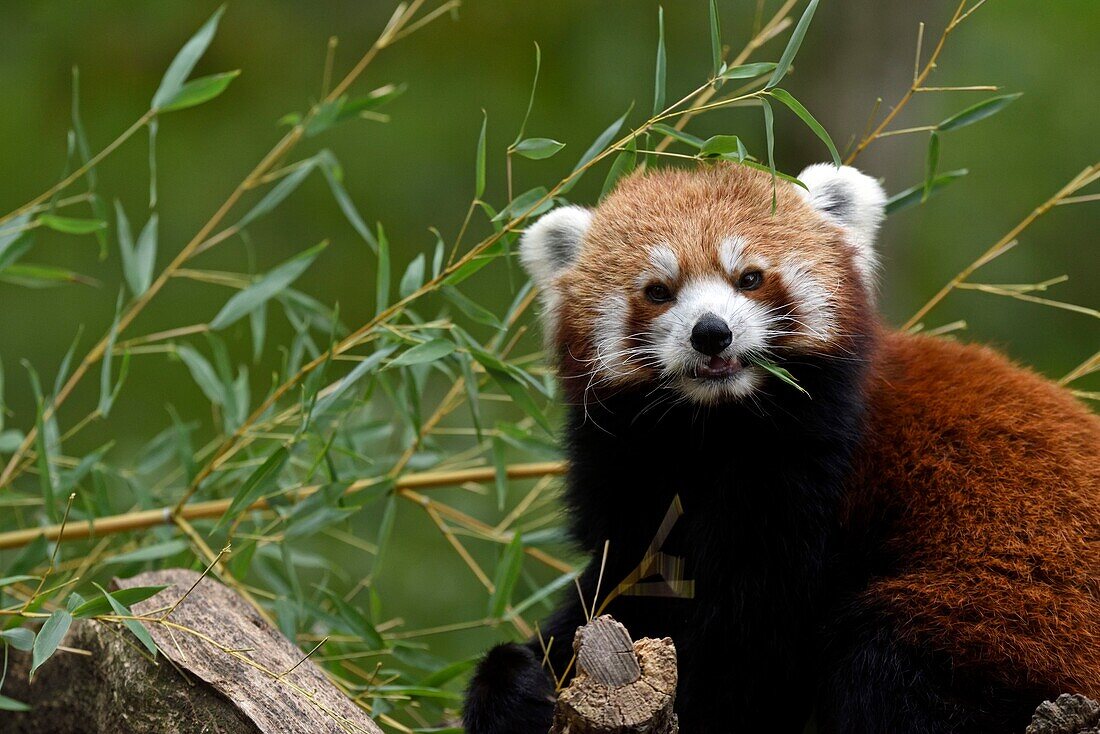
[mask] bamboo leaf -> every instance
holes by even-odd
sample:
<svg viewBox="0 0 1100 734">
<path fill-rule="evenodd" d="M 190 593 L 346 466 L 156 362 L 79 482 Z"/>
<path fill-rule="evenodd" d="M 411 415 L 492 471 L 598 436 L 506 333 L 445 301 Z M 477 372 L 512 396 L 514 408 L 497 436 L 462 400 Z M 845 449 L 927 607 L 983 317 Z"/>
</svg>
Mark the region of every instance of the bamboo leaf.
<svg viewBox="0 0 1100 734">
<path fill-rule="evenodd" d="M 34 633 L 29 629 L 20 627 L 0 631 L 0 639 L 5 641 L 14 648 L 21 651 L 31 651 L 35 637 Z"/>
<path fill-rule="evenodd" d="M 187 42 L 176 55 L 163 77 L 151 103 L 153 109 L 161 108 L 178 95 L 195 66 L 209 46 L 216 32 L 218 24 L 226 8 L 223 4 Z"/>
<path fill-rule="evenodd" d="M 759 62 L 730 67 L 720 74 L 719 78 L 724 80 L 754 78 L 773 71 L 777 68 L 777 64 L 773 62 Z"/>
<path fill-rule="evenodd" d="M 809 393 L 802 387 L 788 370 L 766 360 L 756 358 L 751 361 L 756 365 L 762 368 L 784 382 L 794 387 L 801 392 L 809 397 Z"/>
<path fill-rule="evenodd" d="M 300 253 L 274 268 L 252 285 L 237 293 L 225 304 L 209 325 L 212 330 L 221 330 L 234 323 L 281 293 L 310 267 L 319 254 L 328 246 L 326 241 Z"/>
<path fill-rule="evenodd" d="M 56 495 L 57 479 L 52 460 L 54 454 L 45 414 L 47 404 L 42 392 L 39 377 L 29 362 L 24 361 L 31 382 L 36 408 L 36 460 L 39 476 L 39 482 L 45 509 L 51 520 L 57 522 L 58 512 L 55 499 Z"/>
<path fill-rule="evenodd" d="M 997 113 L 1022 96 L 1022 92 L 990 98 L 978 103 L 940 122 L 935 128 L 939 131 L 944 132 L 958 129 L 975 123 Z"/>
<path fill-rule="evenodd" d="M 163 106 L 159 108 L 160 112 L 176 111 L 200 105 L 213 99 L 222 94 L 232 81 L 241 74 L 239 69 L 198 78 L 186 83 L 171 99 L 166 100 Z"/>
<path fill-rule="evenodd" d="M 72 622 L 72 615 L 66 610 L 59 609 L 53 612 L 42 626 L 35 638 L 32 649 L 32 663 L 30 674 L 32 678 L 37 670 L 54 654 L 68 630 Z"/>
<path fill-rule="evenodd" d="M 653 115 L 655 116 L 664 109 L 666 96 L 667 58 L 665 39 L 664 14 L 663 6 L 658 6 L 658 22 L 659 40 L 657 49 L 654 88 L 654 94 Z"/>
<path fill-rule="evenodd" d="M 924 188 L 921 199 L 922 203 L 927 200 L 931 193 L 938 166 L 940 146 L 940 139 L 936 132 L 932 132 L 930 135 L 926 161 L 926 171 Z"/>
<path fill-rule="evenodd" d="M 523 138 L 528 120 L 532 111 L 537 89 L 541 65 L 541 49 L 538 43 L 535 43 L 536 59 L 535 71 L 527 108 L 516 138 L 511 147 L 513 150 Z"/>
<path fill-rule="evenodd" d="M 107 222 L 97 219 L 75 218 L 49 214 L 43 214 L 38 217 L 38 222 L 43 226 L 56 231 L 68 234 L 79 235 L 90 234 L 107 228 Z"/>
<path fill-rule="evenodd" d="M 528 138 L 521 141 L 514 146 L 513 150 L 520 155 L 526 158 L 534 160 L 542 160 L 553 156 L 564 148 L 565 144 L 555 140 L 547 138 Z"/>
<path fill-rule="evenodd" d="M 150 634 L 143 624 L 137 620 L 124 618 L 122 622 L 146 648 L 154 657 L 158 654 L 157 647 Z M 114 614 L 123 617 L 130 617 L 134 616 L 130 609 L 119 601 L 109 592 L 98 584 L 92 584 L 102 593 L 110 605 Z"/>
<path fill-rule="evenodd" d="M 161 585 L 142 587 L 134 587 L 113 591 L 112 595 L 117 602 L 130 606 L 153 596 L 168 587 Z M 111 613 L 113 609 L 108 600 L 104 595 L 82 603 L 71 610 L 73 618 L 87 618 Z"/>
<path fill-rule="evenodd" d="M 709 22 L 712 60 L 712 78 L 717 78 L 721 70 L 722 60 L 722 51 L 720 21 L 716 0 L 710 0 L 709 5 Z"/>
<path fill-rule="evenodd" d="M 770 93 L 772 97 L 780 101 L 795 113 L 826 145 L 832 157 L 835 166 L 840 167 L 842 163 L 840 154 L 830 136 L 823 126 L 819 123 L 803 105 L 785 90 L 778 88 L 773 88 Z"/>
<path fill-rule="evenodd" d="M 299 187 L 316 165 L 315 159 L 308 159 L 300 163 L 299 167 L 284 177 L 250 210 L 235 225 L 235 229 L 243 229 L 257 219 L 271 212 L 295 190 Z"/>
<path fill-rule="evenodd" d="M 811 22 L 820 0 L 811 0 L 796 25 L 774 72 L 764 89 L 771 89 L 778 85 L 787 74 L 796 56 Z"/>
<path fill-rule="evenodd" d="M 425 255 L 421 253 L 414 258 L 407 267 L 403 275 L 399 285 L 399 294 L 401 298 L 407 297 L 421 287 L 424 282 L 426 263 Z"/>
<path fill-rule="evenodd" d="M 605 179 L 600 196 L 601 200 L 609 194 L 621 178 L 628 175 L 635 169 L 637 160 L 637 153 L 636 138 L 632 137 L 624 149 L 616 157 Z"/>
<path fill-rule="evenodd" d="M 441 291 L 446 299 L 468 317 L 474 321 L 504 331 L 504 326 L 492 312 L 470 299 L 452 286 L 442 286 Z"/>
<path fill-rule="evenodd" d="M 277 486 L 277 481 L 280 474 L 290 457 L 290 452 L 287 446 L 281 446 L 268 457 L 261 466 L 254 470 L 238 490 L 229 507 L 216 524 L 220 527 L 227 519 L 234 518 L 268 493 Z"/>
<path fill-rule="evenodd" d="M 104 559 L 105 564 L 139 563 L 168 558 L 189 550 L 190 545 L 185 539 L 174 539 L 139 548 L 139 549 Z"/>
<path fill-rule="evenodd" d="M 632 104 L 624 114 L 609 125 L 594 141 L 581 157 L 571 173 L 573 174 L 559 190 L 560 195 L 566 194 L 581 178 L 583 174 L 577 174 L 583 169 L 594 159 L 607 148 L 614 139 L 632 110 Z"/>
<path fill-rule="evenodd" d="M 765 123 L 768 159 L 768 168 L 772 177 L 772 195 L 771 210 L 774 215 L 777 207 L 776 186 L 776 181 L 777 173 L 774 160 L 774 116 L 771 106 L 766 99 L 761 98 L 763 112 Z"/>
<path fill-rule="evenodd" d="M 124 292 L 120 289 L 116 304 L 115 316 L 109 333 L 106 347 L 103 354 L 100 377 L 100 395 L 97 409 L 106 418 L 109 414 L 117 392 L 112 385 L 112 367 L 114 347 L 117 339 L 122 310 Z M 120 385 L 122 379 L 120 371 Z"/>
<path fill-rule="evenodd" d="M 517 532 L 505 550 L 497 566 L 494 578 L 494 590 L 490 598 L 488 608 L 488 614 L 490 618 L 499 619 L 504 615 L 511 598 L 512 592 L 522 569 L 524 550 L 521 534 Z"/>
<path fill-rule="evenodd" d="M 389 243 L 381 224 L 379 222 L 377 236 L 378 246 L 378 260 L 376 278 L 376 313 L 380 313 L 388 307 L 389 303 L 391 272 Z"/>
<path fill-rule="evenodd" d="M 23 712 L 30 711 L 31 707 L 27 704 L 22 702 L 0 694 L 0 710 L 18 712 Z"/>
<path fill-rule="evenodd" d="M 928 198 L 925 194 L 927 184 L 921 184 L 909 188 L 894 195 L 887 202 L 885 209 L 886 214 L 890 215 L 924 202 Z M 928 193 L 929 197 L 941 188 L 968 174 L 967 168 L 942 173 L 934 179 Z"/>
<path fill-rule="evenodd" d="M 450 340 L 438 338 L 417 345 L 406 351 L 391 361 L 387 367 L 400 367 L 426 363 L 438 360 L 451 354 L 456 350 L 456 345 Z"/>
<path fill-rule="evenodd" d="M 479 199 L 483 196 L 486 185 L 486 145 L 487 123 L 487 114 L 483 109 L 483 122 L 479 136 L 476 152 L 475 165 L 475 198 Z"/>
<path fill-rule="evenodd" d="M 704 144 L 704 140 L 688 133 L 676 129 L 664 123 L 655 123 L 651 129 L 661 134 L 677 140 L 697 149 L 701 148 Z"/>
<path fill-rule="evenodd" d="M 395 350 L 396 346 L 389 346 L 375 352 L 361 362 L 343 378 L 334 388 L 318 401 L 314 409 L 314 414 L 321 415 L 330 407 L 351 387 L 367 374 L 378 367 L 381 362 Z"/>
<path fill-rule="evenodd" d="M 744 146 L 739 137 L 735 135 L 717 135 L 709 138 L 705 141 L 702 141 L 698 155 L 702 157 L 718 157 L 725 156 L 729 154 L 735 154 L 739 160 L 744 160 L 746 153 Z"/>
</svg>

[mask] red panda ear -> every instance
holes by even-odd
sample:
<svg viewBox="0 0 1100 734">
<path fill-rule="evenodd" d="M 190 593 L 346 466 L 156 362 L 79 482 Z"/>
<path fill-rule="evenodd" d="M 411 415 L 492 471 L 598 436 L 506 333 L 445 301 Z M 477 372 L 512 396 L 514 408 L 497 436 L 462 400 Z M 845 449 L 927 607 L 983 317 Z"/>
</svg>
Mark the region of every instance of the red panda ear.
<svg viewBox="0 0 1100 734">
<path fill-rule="evenodd" d="M 547 213 L 526 230 L 521 239 L 519 253 L 522 264 L 539 288 L 546 290 L 557 275 L 574 261 L 580 248 L 583 237 L 591 222 L 593 214 L 590 210 L 577 206 L 566 206 Z"/>
<path fill-rule="evenodd" d="M 823 216 L 846 231 L 848 241 L 857 251 L 857 266 L 869 285 L 874 282 L 874 274 L 877 264 L 877 256 L 874 248 L 877 231 L 885 215 L 886 195 L 878 181 L 852 167 L 822 163 L 812 165 L 804 169 L 798 176 L 808 190 L 795 186 L 796 190 Z"/>
</svg>

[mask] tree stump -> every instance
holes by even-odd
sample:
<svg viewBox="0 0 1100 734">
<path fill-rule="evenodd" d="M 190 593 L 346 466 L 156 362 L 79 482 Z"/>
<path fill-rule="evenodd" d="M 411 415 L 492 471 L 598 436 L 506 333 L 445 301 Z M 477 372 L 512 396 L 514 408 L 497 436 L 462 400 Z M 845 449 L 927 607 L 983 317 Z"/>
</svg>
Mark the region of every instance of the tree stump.
<svg viewBox="0 0 1100 734">
<path fill-rule="evenodd" d="M 609 616 L 600 616 L 578 630 L 574 642 L 576 674 L 570 686 L 561 693 L 557 701 L 551 734 L 678 734 L 679 729 L 673 705 L 677 683 L 676 651 L 671 639 L 643 639 L 633 643 L 625 627 Z"/>
<path fill-rule="evenodd" d="M 335 733 L 382 734 L 381 729 L 325 677 L 324 673 L 293 644 L 263 620 L 244 600 L 214 579 L 204 578 L 168 616 L 170 624 L 143 622 L 161 652 L 154 661 L 127 630 L 110 623 L 76 619 L 62 645 L 90 654 L 59 651 L 37 673 L 33 683 L 27 683 L 28 655 L 15 658 L 4 692 L 34 707 L 26 713 L 4 713 L 0 718 L 0 732 L 15 734 L 50 732 L 54 734 L 298 734 Z M 200 577 L 194 570 L 171 569 L 114 581 L 117 587 L 168 585 L 162 592 L 132 607 L 134 614 L 158 617 L 185 594 Z"/>
</svg>

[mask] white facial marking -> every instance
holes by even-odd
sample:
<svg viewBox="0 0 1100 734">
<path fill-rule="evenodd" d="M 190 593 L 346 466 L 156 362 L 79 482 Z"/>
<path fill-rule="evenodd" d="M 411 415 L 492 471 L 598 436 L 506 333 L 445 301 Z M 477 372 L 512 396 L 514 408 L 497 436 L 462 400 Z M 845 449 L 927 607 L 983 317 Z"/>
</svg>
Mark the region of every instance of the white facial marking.
<svg viewBox="0 0 1100 734">
<path fill-rule="evenodd" d="M 790 294 L 798 322 L 797 330 L 804 333 L 813 341 L 827 342 L 835 331 L 835 319 L 831 303 L 833 294 L 814 274 L 814 262 L 787 262 L 779 268 L 779 272 Z"/>
<path fill-rule="evenodd" d="M 626 319 L 629 308 L 627 298 L 621 293 L 616 292 L 610 295 L 599 307 L 594 330 L 594 345 L 596 350 L 595 361 L 595 372 L 601 375 L 602 380 L 629 374 L 631 369 L 627 363 L 629 355 L 626 328 Z"/>
<path fill-rule="evenodd" d="M 732 343 L 720 356 L 727 358 L 739 357 L 766 348 L 768 331 L 775 318 L 766 307 L 741 294 L 723 278 L 710 276 L 691 280 L 678 291 L 674 304 L 653 321 L 653 346 L 662 366 L 663 377 L 676 380 L 679 388 L 691 399 L 701 403 L 713 403 L 726 399 L 744 397 L 760 386 L 763 378 L 758 367 L 747 367 L 728 379 L 719 381 L 703 381 L 693 377 L 695 370 L 709 358 L 696 351 L 691 344 L 692 329 L 703 315 L 712 313 L 725 321 L 732 333 Z"/>
<path fill-rule="evenodd" d="M 719 245 L 719 260 L 724 270 L 728 275 L 732 276 L 736 274 L 743 258 L 747 241 L 744 237 L 738 236 L 733 236 L 723 240 Z"/>
<path fill-rule="evenodd" d="M 637 284 L 639 288 L 643 288 L 654 281 L 669 284 L 675 283 L 679 277 L 679 261 L 674 251 L 667 245 L 658 245 L 651 248 L 649 258 L 651 267 L 638 277 Z"/>
</svg>

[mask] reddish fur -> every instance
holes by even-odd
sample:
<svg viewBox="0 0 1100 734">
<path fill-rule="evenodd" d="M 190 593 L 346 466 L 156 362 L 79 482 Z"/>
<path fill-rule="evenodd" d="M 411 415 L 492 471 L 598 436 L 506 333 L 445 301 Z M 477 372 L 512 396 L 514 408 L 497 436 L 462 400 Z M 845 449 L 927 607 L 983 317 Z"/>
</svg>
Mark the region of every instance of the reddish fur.
<svg viewBox="0 0 1100 734">
<path fill-rule="evenodd" d="M 1100 420 L 1061 388 L 987 348 L 934 338 L 892 333 L 884 336 L 871 382 L 868 440 L 858 461 L 851 521 L 854 530 L 883 535 L 897 553 L 899 567 L 865 591 L 862 601 L 892 616 L 905 639 L 920 648 L 946 653 L 959 671 L 978 670 L 1011 686 L 1100 695 Z"/>
<path fill-rule="evenodd" d="M 942 339 L 882 332 L 869 379 L 869 427 L 852 483 L 848 530 L 892 549 L 896 564 L 864 592 L 860 602 L 893 618 L 903 639 L 920 649 L 945 654 L 958 671 L 982 671 L 1009 686 L 1100 695 L 1100 420 L 1059 387 L 986 348 Z M 814 272 L 826 282 L 835 282 L 840 338 L 815 350 L 842 353 L 849 347 L 843 333 L 865 331 L 870 309 L 842 232 L 813 211 L 789 184 L 778 187 L 778 216 L 761 206 L 772 194 L 770 177 L 740 166 L 722 165 L 691 171 L 661 171 L 628 178 L 598 209 L 577 260 L 558 280 L 563 305 L 556 334 L 563 378 L 583 374 L 592 355 L 592 329 L 600 303 L 614 290 L 630 296 L 630 330 L 642 329 L 658 307 L 645 301 L 633 280 L 649 266 L 648 247 L 669 244 L 679 256 L 682 276 L 718 272 L 717 243 L 734 233 L 747 237 L 753 250 L 777 264 L 792 254 L 814 262 Z M 753 296 L 780 303 L 789 296 L 775 281 Z M 642 383 L 653 376 L 643 369 L 630 378 Z M 574 400 L 583 386 L 564 380 Z"/>
</svg>

